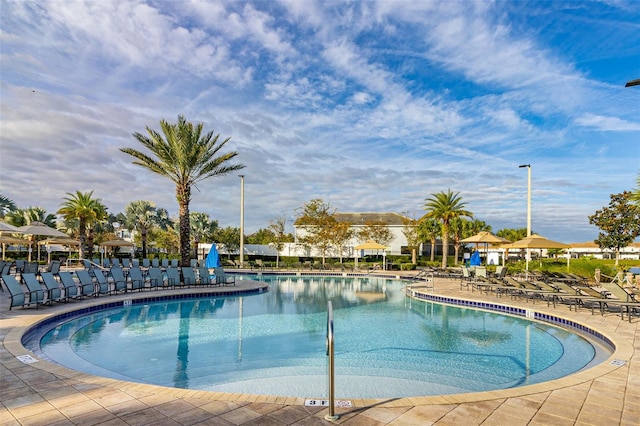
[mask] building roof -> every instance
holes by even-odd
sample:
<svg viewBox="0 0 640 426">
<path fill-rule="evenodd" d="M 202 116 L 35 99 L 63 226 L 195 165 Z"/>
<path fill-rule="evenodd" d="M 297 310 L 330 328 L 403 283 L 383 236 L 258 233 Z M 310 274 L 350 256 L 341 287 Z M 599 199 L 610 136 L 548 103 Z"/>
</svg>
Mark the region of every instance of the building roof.
<svg viewBox="0 0 640 426">
<path fill-rule="evenodd" d="M 386 213 L 374 212 L 362 212 L 358 213 L 335 213 L 335 217 L 338 222 L 345 222 L 349 223 L 353 226 L 364 226 L 368 223 L 375 222 L 383 223 L 388 226 L 403 226 L 404 224 L 403 220 L 409 220 L 409 218 L 397 213 L 390 212 Z M 300 226 L 297 219 L 293 226 Z"/>
<path fill-rule="evenodd" d="M 361 213 L 336 213 L 335 216 L 337 221 L 342 222 L 347 222 L 355 226 L 362 226 L 372 222 L 378 222 L 386 224 L 388 226 L 404 226 L 404 220 L 408 220 L 410 219 L 400 214 L 391 212 L 387 213 L 373 212 L 363 212 Z"/>
</svg>

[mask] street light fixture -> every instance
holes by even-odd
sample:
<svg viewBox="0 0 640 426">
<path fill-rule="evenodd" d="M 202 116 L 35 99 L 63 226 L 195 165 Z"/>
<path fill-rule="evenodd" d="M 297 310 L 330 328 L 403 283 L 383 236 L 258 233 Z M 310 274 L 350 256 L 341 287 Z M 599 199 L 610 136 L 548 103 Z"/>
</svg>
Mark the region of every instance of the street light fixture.
<svg viewBox="0 0 640 426">
<path fill-rule="evenodd" d="M 245 175 L 238 175 L 241 179 L 241 183 L 240 212 L 240 258 L 239 260 L 240 264 L 241 269 L 244 264 L 244 179 Z"/>
</svg>

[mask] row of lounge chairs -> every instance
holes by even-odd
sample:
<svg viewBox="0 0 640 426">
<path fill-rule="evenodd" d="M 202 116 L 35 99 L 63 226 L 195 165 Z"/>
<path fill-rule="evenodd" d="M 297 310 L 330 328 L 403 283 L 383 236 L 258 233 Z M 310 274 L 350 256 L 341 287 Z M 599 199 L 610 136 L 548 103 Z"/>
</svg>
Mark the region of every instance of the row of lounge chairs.
<svg viewBox="0 0 640 426">
<path fill-rule="evenodd" d="M 608 283 L 602 283 L 598 286 L 589 286 L 586 278 L 568 274 L 547 273 L 541 274 L 528 274 L 516 277 L 502 276 L 471 275 L 463 270 L 463 276 L 460 282 L 460 287 L 473 291 L 477 290 L 487 293 L 493 292 L 498 297 L 505 295 L 515 298 L 524 298 L 533 302 L 537 300 L 546 301 L 547 305 L 568 304 L 570 309 L 577 309 L 582 306 L 591 308 L 593 313 L 596 308 L 603 314 L 609 311 L 615 310 L 620 312 L 623 319 L 626 313 L 630 321 L 633 313 L 640 314 L 640 292 L 636 289 L 625 289 L 614 282 Z"/>
<path fill-rule="evenodd" d="M 213 277 L 207 267 L 190 268 L 190 267 L 161 269 L 152 267 L 144 271 L 139 267 L 132 267 L 125 271 L 122 267 L 113 267 L 107 270 L 99 267 L 94 267 L 89 270 L 81 269 L 73 272 L 65 271 L 60 271 L 56 274 L 48 271 L 43 271 L 38 274 L 30 272 L 17 275 L 2 275 L 1 278 L 11 297 L 10 309 L 16 307 L 38 306 L 58 302 L 66 302 L 75 299 L 154 289 L 194 287 L 199 286 L 220 286 L 235 285 L 235 277 L 226 274 L 222 268 L 215 268 Z"/>
<path fill-rule="evenodd" d="M 140 267 L 146 269 L 152 267 L 165 269 L 170 267 L 175 268 L 179 268 L 179 263 L 178 259 L 160 259 L 156 258 L 150 259 L 146 258 L 140 259 L 121 258 L 101 259 L 95 258 L 91 260 L 87 259 L 83 260 L 83 265 L 87 270 L 93 267 L 101 267 L 107 269 L 113 267 L 121 267 L 125 269 L 133 267 Z M 196 268 L 200 265 L 197 259 L 190 259 L 190 265 L 192 268 Z"/>
</svg>

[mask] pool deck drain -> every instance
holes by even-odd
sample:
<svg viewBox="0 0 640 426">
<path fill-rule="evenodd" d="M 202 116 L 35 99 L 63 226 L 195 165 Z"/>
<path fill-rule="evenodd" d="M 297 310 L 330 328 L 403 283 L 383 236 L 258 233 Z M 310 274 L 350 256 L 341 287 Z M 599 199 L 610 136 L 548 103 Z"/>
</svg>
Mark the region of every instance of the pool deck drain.
<svg viewBox="0 0 640 426">
<path fill-rule="evenodd" d="M 0 356 L 0 424 L 5 425 L 98 425 L 300 425 L 331 424 L 323 418 L 328 412 L 327 406 L 306 406 L 305 398 L 249 395 L 186 390 L 117 381 L 80 373 L 43 361 L 28 359 L 31 355 L 20 343 L 20 337 L 29 326 L 50 315 L 87 305 L 130 295 L 80 301 L 35 309 L 8 309 L 8 293 L 0 293 L 0 334 L 2 341 Z M 527 387 L 480 393 L 380 400 L 350 400 L 352 407 L 335 407 L 341 424 L 364 425 L 493 425 L 640 425 L 640 355 L 633 349 L 640 346 L 637 317 L 630 323 L 614 313 L 591 315 L 591 310 L 570 311 L 567 306 L 550 307 L 460 290 L 458 280 L 436 279 L 435 294 L 457 298 L 481 300 L 527 308 L 568 318 L 601 332 L 612 339 L 618 348 L 609 361 L 587 371 L 549 382 Z M 236 290 L 252 289 L 255 283 L 239 282 Z M 188 288 L 169 292 L 189 292 Z M 211 288 L 212 294 L 220 288 Z"/>
</svg>

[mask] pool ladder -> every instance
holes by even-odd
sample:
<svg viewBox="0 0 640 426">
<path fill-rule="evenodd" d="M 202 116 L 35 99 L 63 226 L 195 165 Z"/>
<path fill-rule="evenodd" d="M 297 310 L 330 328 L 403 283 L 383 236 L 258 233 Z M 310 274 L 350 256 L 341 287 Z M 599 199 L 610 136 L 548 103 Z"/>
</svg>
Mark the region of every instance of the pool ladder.
<svg viewBox="0 0 640 426">
<path fill-rule="evenodd" d="M 339 416 L 335 414 L 334 376 L 334 342 L 333 319 L 332 301 L 328 301 L 327 308 L 327 322 L 326 345 L 326 354 L 329 358 L 328 365 L 328 381 L 329 413 L 324 416 L 325 420 L 332 421 L 338 420 Z"/>
</svg>

